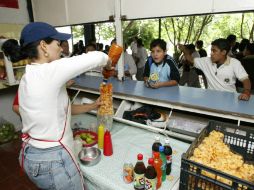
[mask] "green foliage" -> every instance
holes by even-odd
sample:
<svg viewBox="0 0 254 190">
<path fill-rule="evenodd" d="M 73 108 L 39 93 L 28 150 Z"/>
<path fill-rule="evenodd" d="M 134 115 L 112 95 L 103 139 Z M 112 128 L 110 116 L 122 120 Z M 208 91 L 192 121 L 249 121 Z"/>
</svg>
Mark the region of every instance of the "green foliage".
<svg viewBox="0 0 254 190">
<path fill-rule="evenodd" d="M 204 40 L 204 45 L 205 47 L 209 45 L 214 40 L 218 38 L 226 38 L 229 34 L 233 34 L 237 36 L 237 41 L 239 41 L 240 42 L 242 38 L 252 39 L 253 34 L 251 34 L 251 30 L 253 26 L 254 22 L 254 14 L 252 13 L 236 13 L 232 14 L 222 14 L 214 15 L 212 22 L 205 29 L 203 34 L 202 35 L 202 40 Z M 244 15 L 244 19 L 242 22 L 242 15 Z"/>
<path fill-rule="evenodd" d="M 126 21 L 122 22 L 123 34 L 123 39 L 124 43 L 130 44 L 134 36 L 135 37 L 136 36 L 142 39 L 144 45 L 148 50 L 151 40 L 158 37 L 155 35 L 158 34 L 158 21 L 156 20 L 138 20 L 136 21 Z M 110 41 L 115 38 L 115 28 L 113 23 L 101 23 L 95 25 L 95 30 L 97 43 L 101 39 Z"/>
<path fill-rule="evenodd" d="M 124 22 L 123 25 L 124 30 L 123 31 L 123 38 L 126 43 L 130 44 L 133 38 L 133 37 L 137 36 L 137 37 L 142 39 L 144 46 L 147 49 L 149 49 L 150 45 L 150 43 L 153 39 L 158 38 L 158 19 L 154 19 L 152 20 L 146 20 L 128 21 Z"/>
<path fill-rule="evenodd" d="M 106 40 L 110 40 L 111 41 L 114 37 L 115 39 L 115 31 L 114 24 L 112 23 L 98 23 L 100 24 L 95 24 L 95 33 L 96 41 L 98 42 L 102 39 Z"/>
<path fill-rule="evenodd" d="M 171 50 L 177 53 L 177 43 L 194 43 L 199 39 L 204 41 L 204 47 L 207 47 L 214 39 L 221 38 L 226 38 L 230 34 L 235 34 L 239 42 L 242 38 L 253 39 L 254 21 L 254 13 L 249 13 L 220 14 L 214 15 L 191 16 L 181 17 L 170 17 L 161 19 L 161 38 L 170 43 L 172 48 Z M 124 21 L 122 22 L 123 34 L 123 38 L 124 42 L 129 44 L 135 36 L 142 38 L 145 48 L 148 49 L 151 41 L 159 36 L 159 24 L 158 19 L 147 19 L 145 20 L 138 20 Z M 95 29 L 97 42 L 99 42 L 101 39 L 111 41 L 115 36 L 115 30 L 114 23 L 100 23 L 95 25 Z M 77 26 L 73 26 L 72 29 L 74 38 L 82 37 L 83 33 L 83 27 Z"/>
<path fill-rule="evenodd" d="M 73 39 L 83 39 L 84 33 L 84 29 L 83 25 L 76 25 L 71 27 Z M 76 41 L 78 40 L 73 40 Z"/>
<path fill-rule="evenodd" d="M 203 37 L 207 32 L 206 28 L 207 28 L 208 24 L 212 21 L 213 17 L 212 15 L 205 15 L 201 16 L 196 16 L 180 17 L 176 17 L 166 18 L 162 19 L 162 38 L 166 39 L 166 41 L 169 41 L 173 47 L 173 50 L 175 54 L 179 55 L 178 48 L 177 50 L 177 45 L 178 43 L 187 44 L 191 43 L 195 44 L 196 41 Z"/>
</svg>

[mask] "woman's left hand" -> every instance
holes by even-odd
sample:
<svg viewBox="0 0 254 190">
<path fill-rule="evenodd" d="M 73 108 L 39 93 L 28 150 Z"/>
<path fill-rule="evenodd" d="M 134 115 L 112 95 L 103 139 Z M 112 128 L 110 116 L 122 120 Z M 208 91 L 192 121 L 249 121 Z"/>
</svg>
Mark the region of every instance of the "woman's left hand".
<svg viewBox="0 0 254 190">
<path fill-rule="evenodd" d="M 75 81 L 74 80 L 70 80 L 66 83 L 66 87 L 69 87 L 75 83 Z"/>
<path fill-rule="evenodd" d="M 94 109 L 98 109 L 98 106 L 99 108 L 102 103 L 101 100 L 100 96 L 93 104 Z"/>
<path fill-rule="evenodd" d="M 115 68 L 113 67 L 112 66 L 112 60 L 109 58 L 105 67 L 103 68 L 106 70 L 111 70 Z"/>
</svg>

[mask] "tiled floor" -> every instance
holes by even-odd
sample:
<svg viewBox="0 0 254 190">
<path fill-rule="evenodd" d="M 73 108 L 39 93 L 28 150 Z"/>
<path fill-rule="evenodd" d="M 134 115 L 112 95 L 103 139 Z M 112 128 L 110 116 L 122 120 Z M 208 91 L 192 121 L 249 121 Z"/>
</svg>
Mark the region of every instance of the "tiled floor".
<svg viewBox="0 0 254 190">
<path fill-rule="evenodd" d="M 21 146 L 21 141 L 22 140 L 18 139 L 12 142 L 0 145 L 0 189 L 3 190 L 37 190 L 37 189 L 34 184 L 30 181 L 26 175 L 20 176 L 20 167 L 18 161 L 18 157 Z"/>
</svg>

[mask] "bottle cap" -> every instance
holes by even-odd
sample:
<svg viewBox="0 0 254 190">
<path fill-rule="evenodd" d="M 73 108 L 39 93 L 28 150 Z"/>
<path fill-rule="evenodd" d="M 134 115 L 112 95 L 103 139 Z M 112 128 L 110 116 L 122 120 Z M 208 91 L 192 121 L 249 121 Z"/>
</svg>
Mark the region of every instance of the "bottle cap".
<svg viewBox="0 0 254 190">
<path fill-rule="evenodd" d="M 142 154 L 138 154 L 137 157 L 138 160 L 143 160 L 143 155 Z"/>
<path fill-rule="evenodd" d="M 165 139 L 165 144 L 169 144 L 170 143 L 170 139 L 168 138 Z"/>
<path fill-rule="evenodd" d="M 99 128 L 104 128 L 104 126 L 105 125 L 101 124 L 100 123 Z"/>
<path fill-rule="evenodd" d="M 155 140 L 157 141 L 160 141 L 160 136 L 155 136 Z"/>
<path fill-rule="evenodd" d="M 148 164 L 151 165 L 155 164 L 154 163 L 154 159 L 153 158 L 149 158 L 148 160 Z"/>
<path fill-rule="evenodd" d="M 164 152 L 164 146 L 159 146 L 159 152 Z"/>
<path fill-rule="evenodd" d="M 154 152 L 153 154 L 154 158 L 159 158 L 160 157 L 160 153 L 158 152 Z"/>
</svg>

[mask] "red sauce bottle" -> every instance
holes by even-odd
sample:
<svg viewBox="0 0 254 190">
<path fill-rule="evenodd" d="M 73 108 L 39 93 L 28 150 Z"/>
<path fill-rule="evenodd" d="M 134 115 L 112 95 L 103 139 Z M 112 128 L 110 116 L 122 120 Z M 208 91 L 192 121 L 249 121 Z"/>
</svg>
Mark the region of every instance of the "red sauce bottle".
<svg viewBox="0 0 254 190">
<path fill-rule="evenodd" d="M 154 164 L 154 160 L 153 158 L 149 158 L 148 163 L 149 164 L 145 172 L 145 190 L 156 190 L 157 177 L 157 173 L 153 165 Z"/>
</svg>

